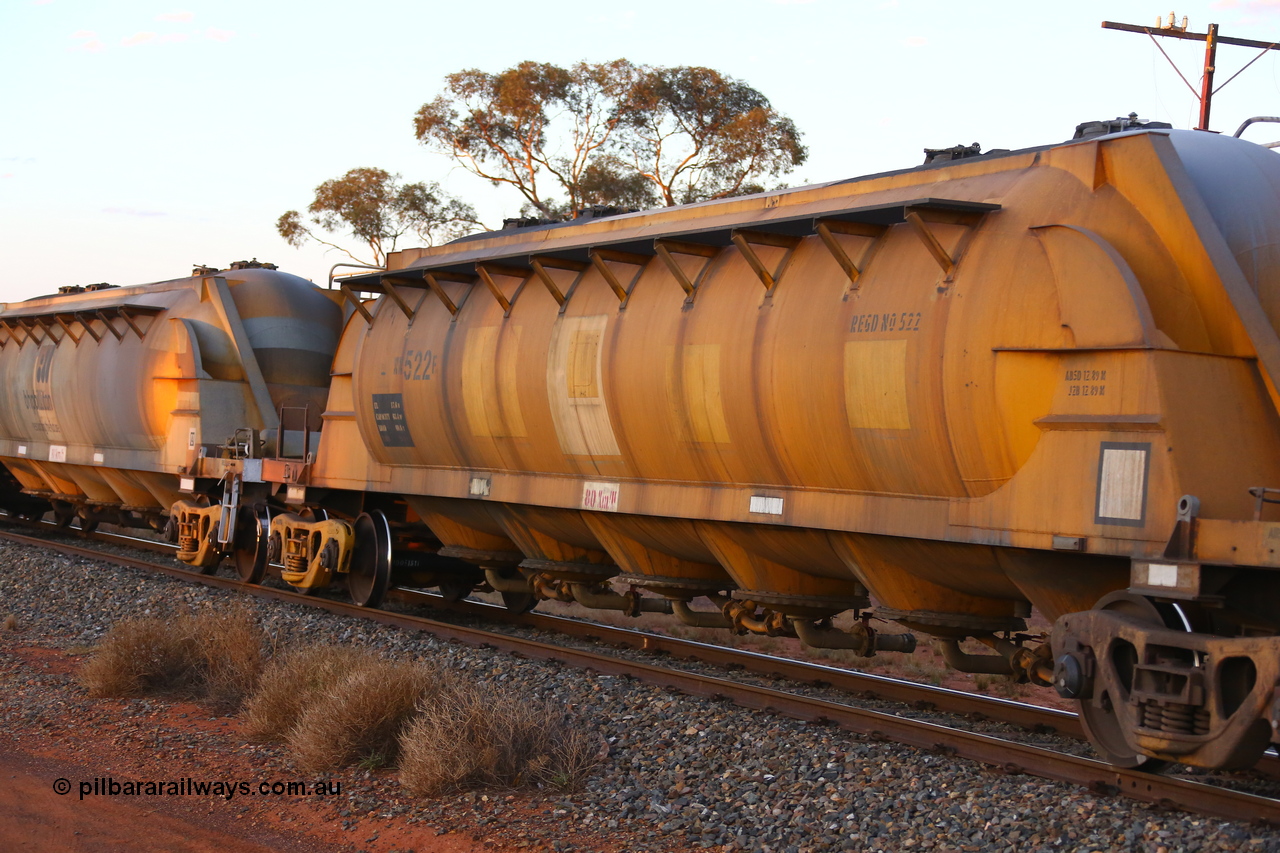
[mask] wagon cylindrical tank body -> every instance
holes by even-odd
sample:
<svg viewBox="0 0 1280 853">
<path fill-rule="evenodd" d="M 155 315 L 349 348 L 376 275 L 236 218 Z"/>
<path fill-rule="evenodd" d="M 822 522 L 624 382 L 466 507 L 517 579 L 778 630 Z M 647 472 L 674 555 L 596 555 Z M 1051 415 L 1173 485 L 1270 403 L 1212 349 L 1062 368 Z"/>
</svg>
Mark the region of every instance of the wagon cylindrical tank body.
<svg viewBox="0 0 1280 853">
<path fill-rule="evenodd" d="M 1251 340 L 1223 282 L 1221 238 L 1180 163 L 1174 135 L 1147 132 L 771 195 L 457 243 L 428 253 L 416 266 L 387 276 L 417 311 L 382 300 L 371 324 L 354 315 L 349 326 L 354 416 L 374 456 L 407 491 L 433 496 L 425 510 L 463 548 L 516 551 L 549 562 L 599 562 L 644 575 L 634 553 L 714 586 L 727 578 L 754 601 L 858 597 L 864 585 L 898 618 L 957 631 L 1014 624 L 1029 599 L 1052 617 L 1084 607 L 1129 576 L 1128 558 L 1164 549 L 1180 494 L 1197 494 L 1205 517 L 1242 518 L 1252 510 L 1249 486 L 1280 480 L 1275 414 Z M 1230 170 L 1260 148 L 1232 140 L 1210 140 Z M 1275 310 L 1274 266 L 1261 263 L 1249 288 Z M 491 479 L 481 512 L 469 497 L 470 478 L 445 473 L 468 472 Z M 592 512 L 589 483 L 603 484 L 611 513 Z M 453 315 L 425 287 L 428 272 L 458 310 Z"/>
<path fill-rule="evenodd" d="M 83 518 L 121 511 L 156 520 L 179 496 L 179 480 L 209 448 L 224 445 L 239 428 L 274 430 L 280 405 L 311 406 L 317 425 L 328 387 L 328 371 L 341 323 L 341 310 L 310 282 L 272 269 L 247 267 L 220 273 L 139 286 L 93 288 L 4 305 L 0 313 L 0 457 L 27 491 L 50 499 L 67 511 L 78 510 Z"/>
<path fill-rule="evenodd" d="M 1273 153 L 1238 140 L 1191 133 L 1144 131 L 683 208 L 487 235 L 426 251 L 409 267 L 349 282 L 384 295 L 351 316 L 336 363 L 331 415 L 342 427 L 325 433 L 314 482 L 404 494 L 452 555 L 578 582 L 615 574 L 675 598 L 713 589 L 794 617 L 817 618 L 875 599 L 881 615 L 947 638 L 1015 630 L 1034 604 L 1051 620 L 1089 608 L 1110 592 L 1147 584 L 1140 561 L 1168 557 L 1253 568 L 1197 578 L 1190 601 L 1229 600 L 1239 619 L 1274 623 L 1277 589 L 1265 570 L 1280 563 L 1259 545 L 1251 487 L 1279 484 L 1280 264 L 1275 256 L 1280 163 Z M 372 454 L 368 461 L 338 460 L 357 432 Z"/>
</svg>

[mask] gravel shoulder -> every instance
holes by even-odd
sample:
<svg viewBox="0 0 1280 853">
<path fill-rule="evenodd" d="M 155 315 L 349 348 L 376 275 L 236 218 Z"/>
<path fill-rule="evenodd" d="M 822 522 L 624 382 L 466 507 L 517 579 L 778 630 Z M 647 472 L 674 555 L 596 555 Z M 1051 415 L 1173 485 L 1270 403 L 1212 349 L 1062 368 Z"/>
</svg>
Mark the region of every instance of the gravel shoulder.
<svg viewBox="0 0 1280 853">
<path fill-rule="evenodd" d="M 22 822 L 44 813 L 53 825 L 93 832 L 90 815 L 110 814 L 107 831 L 133 830 L 136 837 L 161 838 L 151 827 L 171 819 L 199 833 L 187 847 L 157 845 L 154 849 L 293 850 L 445 851 L 514 850 L 672 851 L 704 849 L 810 853 L 829 850 L 1029 851 L 1034 850 L 1280 850 L 1280 831 L 1162 811 L 1035 778 L 992 774 L 979 765 L 703 700 L 670 694 L 636 683 L 439 642 L 429 636 L 255 598 L 250 605 L 279 647 L 305 642 L 364 644 L 397 658 L 431 660 L 488 684 L 568 706 L 609 745 L 609 753 L 582 791 L 482 792 L 425 800 L 405 797 L 391 771 L 340 770 L 341 795 L 320 797 L 254 796 L 86 797 L 54 795 L 50 773 L 70 766 L 73 784 L 106 776 L 124 779 L 294 780 L 300 776 L 281 748 L 251 743 L 239 734 L 239 722 L 191 704 L 146 700 L 90 700 L 73 679 L 78 661 L 111 624 L 125 617 L 223 605 L 244 596 L 10 543 L 0 543 L 0 617 L 13 613 L 19 630 L 0 634 L 0 767 L 21 797 L 0 796 L 0 826 L 39 841 L 41 829 Z"/>
</svg>

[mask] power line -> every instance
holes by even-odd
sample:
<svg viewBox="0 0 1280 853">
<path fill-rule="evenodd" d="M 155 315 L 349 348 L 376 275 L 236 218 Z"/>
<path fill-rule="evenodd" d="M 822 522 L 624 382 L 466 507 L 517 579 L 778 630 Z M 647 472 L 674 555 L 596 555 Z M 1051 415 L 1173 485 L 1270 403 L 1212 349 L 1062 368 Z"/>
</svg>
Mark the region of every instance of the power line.
<svg viewBox="0 0 1280 853">
<path fill-rule="evenodd" d="M 1187 32 L 1187 17 L 1183 17 L 1181 27 L 1177 24 L 1174 14 L 1170 13 L 1167 24 L 1159 17 L 1155 28 L 1103 21 L 1102 28 L 1147 34 L 1195 96 L 1195 89 L 1156 40 L 1157 36 L 1205 42 L 1206 50 L 1200 91 L 1197 97 L 1200 105 L 1198 130 L 1209 130 L 1209 125 L 1212 97 L 1241 73 L 1269 51 L 1280 49 L 1280 43 L 1268 42 L 1219 36 L 1217 24 L 1210 24 L 1205 33 Z M 1219 43 L 1240 46 L 1260 48 L 1259 54 L 1222 84 L 1215 89 L 1213 85 L 1217 47 Z"/>
</svg>

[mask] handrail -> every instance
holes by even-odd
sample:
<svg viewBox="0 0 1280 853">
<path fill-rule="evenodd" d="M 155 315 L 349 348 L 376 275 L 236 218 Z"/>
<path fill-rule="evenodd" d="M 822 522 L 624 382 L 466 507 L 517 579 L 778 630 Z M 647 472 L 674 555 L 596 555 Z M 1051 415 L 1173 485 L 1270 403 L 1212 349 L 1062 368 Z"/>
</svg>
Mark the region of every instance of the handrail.
<svg viewBox="0 0 1280 853">
<path fill-rule="evenodd" d="M 333 264 L 329 272 L 327 289 L 332 290 L 334 282 L 334 271 L 340 267 L 387 271 L 387 267 L 344 262 Z"/>
</svg>

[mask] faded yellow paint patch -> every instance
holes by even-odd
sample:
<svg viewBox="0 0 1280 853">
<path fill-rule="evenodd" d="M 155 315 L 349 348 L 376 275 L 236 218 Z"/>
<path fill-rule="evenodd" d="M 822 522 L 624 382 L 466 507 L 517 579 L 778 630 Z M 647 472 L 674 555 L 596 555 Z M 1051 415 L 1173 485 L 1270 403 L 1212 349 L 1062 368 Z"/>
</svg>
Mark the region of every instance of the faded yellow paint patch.
<svg viewBox="0 0 1280 853">
<path fill-rule="evenodd" d="M 695 442 L 729 443 L 731 439 L 723 409 L 720 373 L 720 344 L 690 344 L 683 347 L 683 387 L 689 419 Z"/>
<path fill-rule="evenodd" d="M 507 330 L 502 352 L 498 353 L 500 328 L 495 326 L 475 328 L 469 331 L 464 348 L 462 371 L 462 385 L 464 408 L 471 434 L 478 437 L 521 437 L 526 434 L 517 393 L 516 361 L 518 355 L 519 327 L 513 327 Z"/>
<path fill-rule="evenodd" d="M 572 333 L 570 339 L 566 370 L 568 397 L 573 398 L 594 398 L 600 396 L 596 367 L 599 357 L 600 332 L 596 330 L 579 330 Z"/>
<path fill-rule="evenodd" d="M 885 429 L 906 430 L 911 428 L 907 402 L 906 371 L 907 340 L 850 341 L 846 343 L 844 357 L 844 379 L 846 410 L 851 427 L 857 429 Z"/>
</svg>

